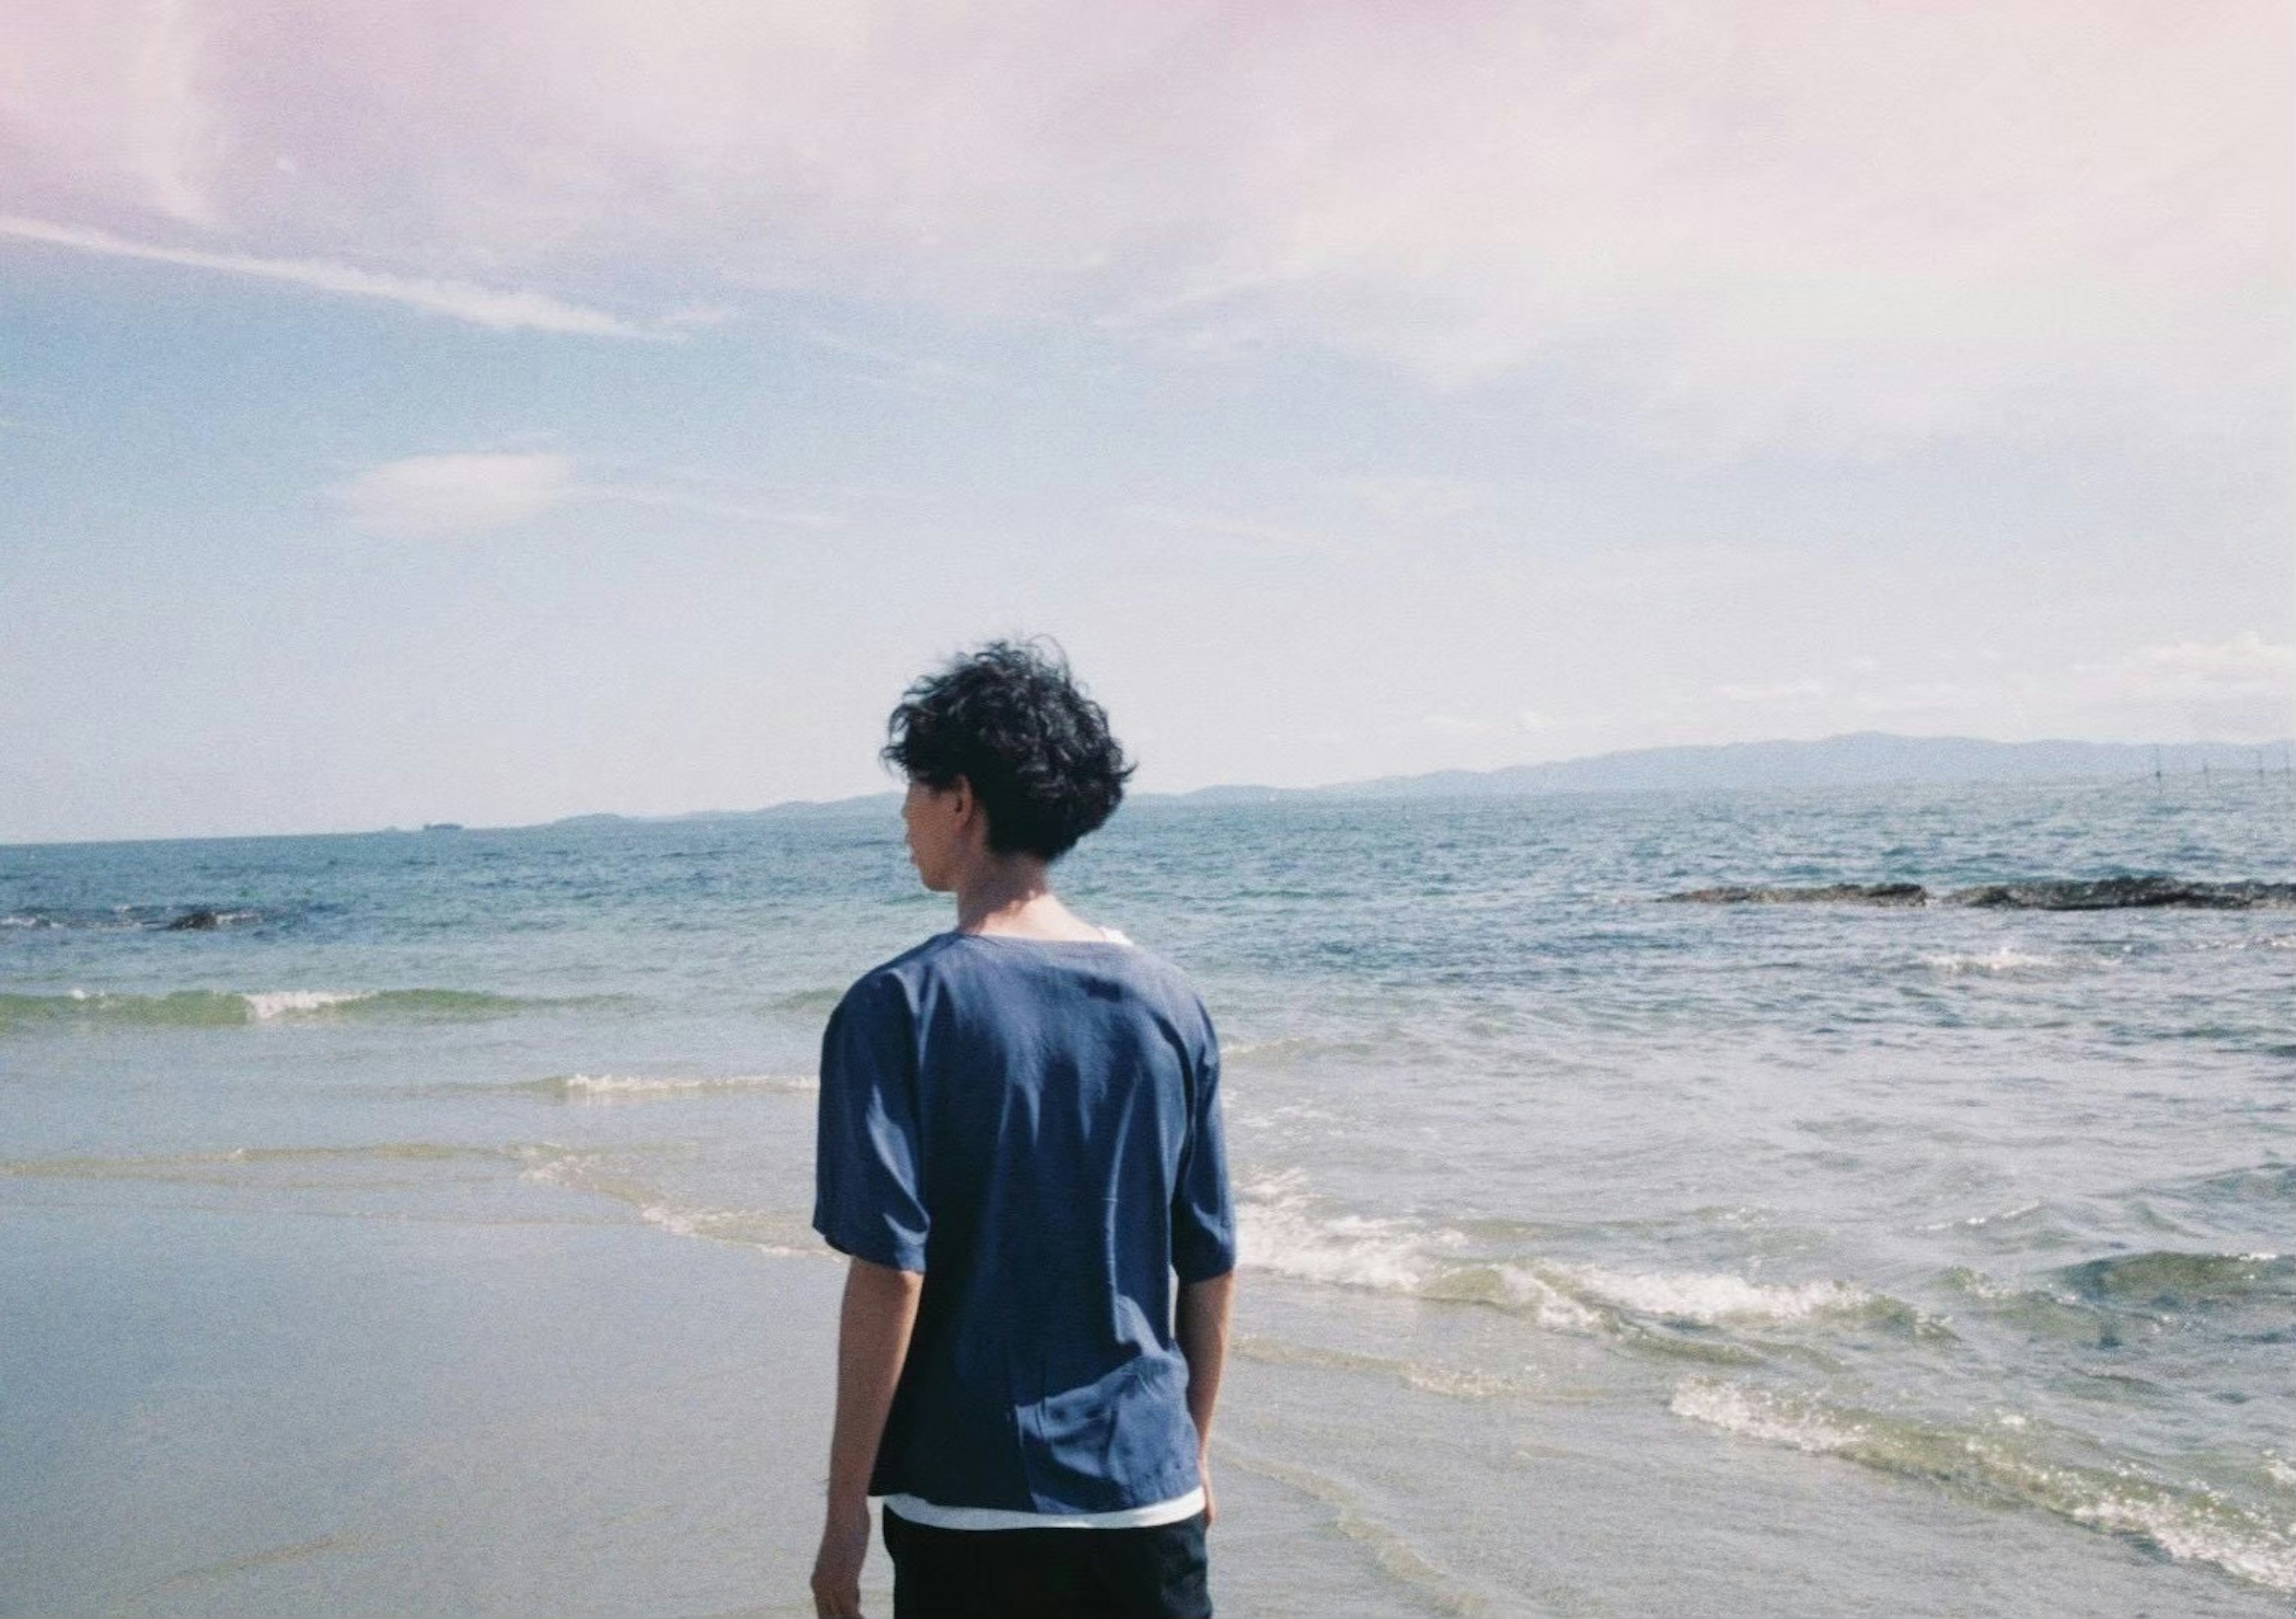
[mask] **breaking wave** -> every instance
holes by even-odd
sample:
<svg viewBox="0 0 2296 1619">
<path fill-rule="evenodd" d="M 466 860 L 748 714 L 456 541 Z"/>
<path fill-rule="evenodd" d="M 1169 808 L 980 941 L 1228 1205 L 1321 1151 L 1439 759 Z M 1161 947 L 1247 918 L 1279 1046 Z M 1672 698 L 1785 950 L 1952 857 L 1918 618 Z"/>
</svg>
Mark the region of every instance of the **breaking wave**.
<svg viewBox="0 0 2296 1619">
<path fill-rule="evenodd" d="M 156 994 L 75 990 L 61 994 L 0 994 L 0 1031 L 56 1025 L 221 1026 L 344 1017 L 468 1018 L 505 1016 L 553 1002 L 452 989 L 414 988 L 393 990 L 298 989 L 244 992 L 188 990 Z"/>
<path fill-rule="evenodd" d="M 2270 1253 L 2231 1254 L 2153 1251 L 2080 1263 L 2061 1268 L 2050 1274 L 2081 1300 L 2181 1312 L 2256 1301 L 2296 1303 L 2296 1257 Z"/>
<path fill-rule="evenodd" d="M 540 1143 L 512 1149 L 522 1180 L 607 1199 L 634 1212 L 641 1221 L 669 1234 L 747 1247 L 775 1257 L 839 1257 L 816 1237 L 805 1214 L 793 1210 L 715 1206 L 685 1202 L 639 1174 L 611 1150 Z"/>
<path fill-rule="evenodd" d="M 1685 1381 L 1674 1392 L 1669 1409 L 1680 1417 L 1748 1438 L 1814 1454 L 1836 1456 L 1889 1474 L 1933 1482 L 1993 1504 L 2038 1508 L 2075 1523 L 2140 1541 L 2178 1561 L 2205 1564 L 2276 1591 L 2296 1592 L 2296 1528 L 2211 1489 L 2161 1483 L 2131 1464 L 2080 1466 L 2049 1459 L 2027 1435 L 2028 1423 L 2005 1418 L 1995 1431 L 1959 1429 L 1894 1419 L 1704 1377 Z"/>
<path fill-rule="evenodd" d="M 1295 1173 L 1259 1182 L 1246 1190 L 1238 1208 L 1242 1262 L 1253 1268 L 1311 1282 L 1403 1295 L 1433 1301 L 1482 1304 L 1527 1316 L 1542 1328 L 1561 1332 L 1650 1339 L 1654 1332 L 1680 1327 L 1790 1326 L 1822 1318 L 1923 1324 L 1910 1306 L 1854 1284 L 1827 1280 L 1797 1283 L 1758 1282 L 1727 1273 L 1679 1272 L 1634 1273 L 1530 1257 L 1479 1257 L 1463 1232 L 1406 1222 L 1317 1211 Z"/>
<path fill-rule="evenodd" d="M 1792 1322 L 1824 1314 L 1850 1315 L 1866 1313 L 1885 1302 L 1868 1289 L 1846 1282 L 1824 1280 L 1799 1284 L 1761 1284 L 1727 1274 L 1629 1274 L 1584 1267 L 1569 1272 L 1587 1293 L 1620 1309 L 1662 1320 L 1715 1325 L 1734 1321 Z"/>
<path fill-rule="evenodd" d="M 606 1103 L 667 1100 L 729 1093 L 805 1094 L 818 1091 L 818 1080 L 808 1075 L 742 1075 L 699 1077 L 576 1074 L 512 1083 L 500 1088 L 527 1092 L 572 1103 Z"/>
</svg>

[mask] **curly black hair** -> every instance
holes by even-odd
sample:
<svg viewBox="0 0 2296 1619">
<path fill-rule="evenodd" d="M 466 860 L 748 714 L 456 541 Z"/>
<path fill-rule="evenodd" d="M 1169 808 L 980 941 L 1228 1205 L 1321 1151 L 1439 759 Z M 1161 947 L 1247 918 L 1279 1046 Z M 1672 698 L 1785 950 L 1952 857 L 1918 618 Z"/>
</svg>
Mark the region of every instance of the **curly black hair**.
<svg viewBox="0 0 2296 1619">
<path fill-rule="evenodd" d="M 1057 643 L 1031 638 L 992 641 L 912 683 L 889 717 L 882 758 L 914 781 L 939 789 L 964 777 L 987 812 L 988 848 L 1001 854 L 1028 853 L 1054 861 L 1112 814 L 1136 767 L 1110 732 L 1105 711 L 1078 690 Z"/>
</svg>

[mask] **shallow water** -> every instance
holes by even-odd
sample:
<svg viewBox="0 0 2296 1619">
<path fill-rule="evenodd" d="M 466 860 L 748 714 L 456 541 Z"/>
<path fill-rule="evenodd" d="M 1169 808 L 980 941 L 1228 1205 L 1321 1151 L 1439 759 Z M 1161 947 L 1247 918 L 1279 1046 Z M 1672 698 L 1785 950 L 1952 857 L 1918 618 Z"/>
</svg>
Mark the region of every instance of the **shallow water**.
<svg viewBox="0 0 2296 1619">
<path fill-rule="evenodd" d="M 1220 1442 L 1222 1610 L 1398 1612 L 1892 1611 L 2285 1613 L 2296 1559 L 2296 911 L 2024 912 L 1656 904 L 1662 894 L 1715 884 L 1980 883 L 2152 872 L 2217 881 L 2296 878 L 2296 794 L 2276 778 L 2031 787 L 1128 808 L 1066 868 L 1072 903 L 1189 969 L 1220 1021 L 1248 1275 Z M 946 901 L 915 893 L 890 809 L 727 822 L 0 850 L 0 1217 L 10 1231 L 11 1389 L 0 1478 L 30 1530 L 0 1529 L 0 1608 L 188 1612 L 190 1587 L 126 1580 L 121 1564 L 200 1566 L 217 1610 L 508 1610 L 567 1600 L 515 1545 L 579 1541 L 590 1611 L 800 1612 L 822 1439 L 832 1270 L 808 1231 L 814 1043 L 845 982 L 946 921 Z M 250 1389 L 363 1385 L 399 1391 L 387 1408 L 324 1419 L 336 1468 L 304 1453 L 298 1483 L 119 1494 L 97 1551 L 84 1546 L 89 1470 L 315 1449 L 313 1401 L 248 1402 Z M 434 1500 L 402 1451 L 481 1444 L 458 1422 L 545 1368 L 584 1413 L 574 1439 L 523 1434 L 500 1488 L 570 1492 L 559 1519 L 496 1499 L 474 1462 Z M 748 1426 L 799 1505 L 734 1533 L 736 1462 L 711 1453 L 705 1492 L 646 1442 L 693 1424 Z M 633 1367 L 565 1325 L 599 1289 L 644 1288 L 653 1359 Z M 497 1364 L 430 1363 L 423 1347 L 485 1317 Z M 246 1311 L 291 1284 L 308 1291 L 298 1334 L 267 1337 Z M 723 1321 L 760 1308 L 778 1333 L 752 1381 Z M 346 1482 L 382 1447 L 401 1459 L 390 1501 Z M 345 1280 L 401 1301 L 377 1317 L 318 1304 Z M 164 1377 L 142 1331 L 204 1371 Z M 195 906 L 219 913 L 212 931 L 164 928 Z"/>
</svg>

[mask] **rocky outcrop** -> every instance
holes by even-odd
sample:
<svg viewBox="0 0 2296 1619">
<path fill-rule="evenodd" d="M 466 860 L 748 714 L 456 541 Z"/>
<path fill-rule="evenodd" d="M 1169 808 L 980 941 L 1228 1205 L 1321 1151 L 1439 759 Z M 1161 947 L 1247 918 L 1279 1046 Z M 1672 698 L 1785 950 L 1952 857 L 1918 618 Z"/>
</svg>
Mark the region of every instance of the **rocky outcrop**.
<svg viewBox="0 0 2296 1619">
<path fill-rule="evenodd" d="M 2296 883 L 2195 881 L 2163 877 L 2121 877 L 2091 880 L 2048 879 L 1972 887 L 1933 896 L 1923 886 L 1910 883 L 1839 884 L 1812 887 L 1717 887 L 1663 895 L 1670 903 L 1735 904 L 1843 904 L 1890 907 L 1915 907 L 1939 904 L 1980 908 L 2069 912 L 2136 908 L 2173 908 L 2213 910 L 2296 909 Z"/>
<path fill-rule="evenodd" d="M 1668 902 L 1714 904 L 1852 904 L 1891 907 L 1916 907 L 1928 904 L 1928 894 L 1921 885 L 1906 883 L 1838 884 L 1817 887 L 1726 887 L 1693 890 L 1663 896 Z"/>
<path fill-rule="evenodd" d="M 2160 877 L 2125 877 L 2093 880 L 2049 880 L 1984 886 L 1963 889 L 1948 895 L 1945 903 L 1972 907 L 2051 911 L 2087 911 L 2132 908 L 2178 908 L 2223 910 L 2296 907 L 2296 884 L 2252 882 L 2212 883 Z"/>
</svg>

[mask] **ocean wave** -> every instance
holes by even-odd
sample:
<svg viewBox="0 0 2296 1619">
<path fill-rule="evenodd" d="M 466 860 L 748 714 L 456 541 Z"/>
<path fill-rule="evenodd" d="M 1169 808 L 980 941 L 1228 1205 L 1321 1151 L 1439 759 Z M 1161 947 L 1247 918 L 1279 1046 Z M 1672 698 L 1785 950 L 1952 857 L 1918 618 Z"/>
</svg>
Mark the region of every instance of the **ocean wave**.
<svg viewBox="0 0 2296 1619">
<path fill-rule="evenodd" d="M 1603 1317 L 1527 1267 L 1474 1261 L 1460 1255 L 1468 1239 L 1459 1231 L 1363 1216 L 1318 1213 L 1304 1192 L 1302 1177 L 1289 1173 L 1259 1181 L 1248 1189 L 1238 1208 L 1240 1261 L 1252 1268 L 1316 1283 L 1396 1294 L 1436 1301 L 1491 1304 L 1527 1315 L 1543 1328 L 1563 1332 L 1598 1333 L 1607 1325 Z"/>
<path fill-rule="evenodd" d="M 2177 1561 L 2205 1564 L 2276 1591 L 2296 1592 L 2296 1529 L 2207 1487 L 2166 1484 L 2128 1463 L 2103 1468 L 2063 1463 L 2042 1455 L 2026 1421 L 2004 1419 L 1989 1431 L 1922 1424 L 1707 1378 L 1687 1379 L 1675 1390 L 1669 1407 L 1676 1415 L 1744 1437 L 1813 1454 L 1836 1456 L 1895 1476 L 1931 1481 L 1994 1504 L 2038 1508 L 2073 1522 L 2144 1542 Z"/>
<path fill-rule="evenodd" d="M 2267 950 L 2287 951 L 2296 950 L 2296 934 L 2267 934 L 2232 939 L 2201 941 L 2193 946 L 2196 952 L 2210 953 L 2239 953 L 2252 950 Z"/>
<path fill-rule="evenodd" d="M 1460 1584 L 1404 1535 L 1367 1513 L 1356 1491 L 1347 1484 L 1303 1467 L 1236 1446 L 1231 1438 L 1214 1441 L 1219 1460 L 1289 1488 L 1321 1504 L 1331 1512 L 1335 1531 L 1365 1549 L 1382 1573 L 1415 1595 L 1420 1603 L 1445 1614 L 1474 1615 L 1488 1607 L 1480 1594 Z"/>
<path fill-rule="evenodd" d="M 2050 1273 L 2054 1280 L 2082 1300 L 2178 1312 L 2256 1301 L 2296 1303 L 2296 1257 L 2272 1253 L 2223 1254 L 2170 1251 L 2152 1251 L 2087 1261 L 2059 1268 Z"/>
<path fill-rule="evenodd" d="M 1924 954 L 1920 959 L 1923 965 L 1948 974 L 1979 972 L 1992 974 L 2056 968 L 2063 964 L 2060 958 L 2022 951 L 2005 945 L 1983 953 L 1945 953 Z"/>
<path fill-rule="evenodd" d="M 1864 1314 L 1885 1304 L 1880 1296 L 1855 1284 L 1828 1280 L 1796 1284 L 1760 1284 L 1727 1273 L 1628 1274 L 1593 1268 L 1579 1268 L 1569 1272 L 1584 1292 L 1618 1309 L 1667 1321 L 1687 1321 L 1708 1326 L 1734 1322 L 1795 1322 L 1824 1314 Z"/>
<path fill-rule="evenodd" d="M 742 1075 L 698 1077 L 575 1074 L 514 1083 L 504 1088 L 528 1091 L 565 1101 L 602 1103 L 665 1100 L 726 1093 L 805 1094 L 818 1091 L 818 1079 L 806 1075 Z"/>
<path fill-rule="evenodd" d="M 326 1166 L 349 1166 L 512 1160 L 512 1154 L 498 1148 L 417 1141 L 348 1145 L 289 1146 L 247 1146 L 203 1151 L 120 1157 L 85 1156 L 0 1162 L 0 1175 L 14 1179 L 217 1182 L 246 1181 L 248 1172 Z"/>
<path fill-rule="evenodd" d="M 1304 1367 L 1373 1374 L 1392 1378 L 1410 1387 L 1461 1400 L 1486 1400 L 1535 1391 L 1537 1385 L 1477 1368 L 1447 1366 L 1338 1349 L 1269 1337 L 1246 1336 L 1236 1337 L 1232 1348 L 1239 1357 L 1262 1364 Z"/>
<path fill-rule="evenodd" d="M 2238 1169 L 2200 1177 L 2171 1188 L 2174 1191 L 2199 1201 L 2240 1204 L 2251 1202 L 2296 1202 L 2296 1165 L 2267 1163 L 2252 1167 Z"/>
<path fill-rule="evenodd" d="M 552 1003 L 471 991 L 430 988 L 391 990 L 299 989 L 250 992 L 189 990 L 153 994 L 74 990 L 60 994 L 0 994 L 0 1031 L 45 1025 L 71 1024 L 224 1026 L 349 1016 L 455 1018 L 503 1016 Z"/>
<path fill-rule="evenodd" d="M 1997 1280 L 1962 1266 L 1941 1272 L 1939 1282 L 1968 1301 L 1974 1311 L 2030 1335 L 2111 1347 L 2122 1343 L 2132 1331 L 2199 1326 L 2212 1320 L 2229 1330 L 2245 1330 L 2241 1321 L 2260 1322 L 2276 1332 L 2296 1304 L 2296 1258 L 2270 1253 L 2224 1254 L 2153 1252 L 2077 1263 L 2043 1273 L 2037 1284 Z"/>
<path fill-rule="evenodd" d="M 777 1257 L 837 1257 L 812 1233 L 807 1216 L 795 1211 L 702 1205 L 686 1202 L 636 1173 L 613 1151 L 545 1142 L 524 1145 L 512 1149 L 522 1180 L 603 1198 L 623 1206 L 647 1224 L 673 1236 L 701 1239 L 749 1248 Z"/>
<path fill-rule="evenodd" d="M 1302 1177 L 1287 1173 L 1248 1186 L 1237 1209 L 1242 1262 L 1250 1267 L 1316 1283 L 1397 1294 L 1437 1302 L 1482 1304 L 1527 1316 L 1544 1329 L 1654 1341 L 1656 1332 L 1682 1326 L 1790 1326 L 1827 1317 L 1931 1325 L 1899 1301 L 1849 1282 L 1824 1280 L 1796 1283 L 1762 1283 L 1723 1272 L 1629 1272 L 1535 1258 L 1480 1258 L 1471 1254 L 1464 1232 L 1404 1221 L 1320 1212 L 1306 1192 Z"/>
<path fill-rule="evenodd" d="M 2045 1206 L 2038 1200 L 2026 1202 L 1992 1212 L 1926 1223 L 1918 1228 L 1924 1232 L 1936 1232 L 1956 1229 L 1974 1230 L 2015 1223 L 2041 1212 Z"/>
</svg>

